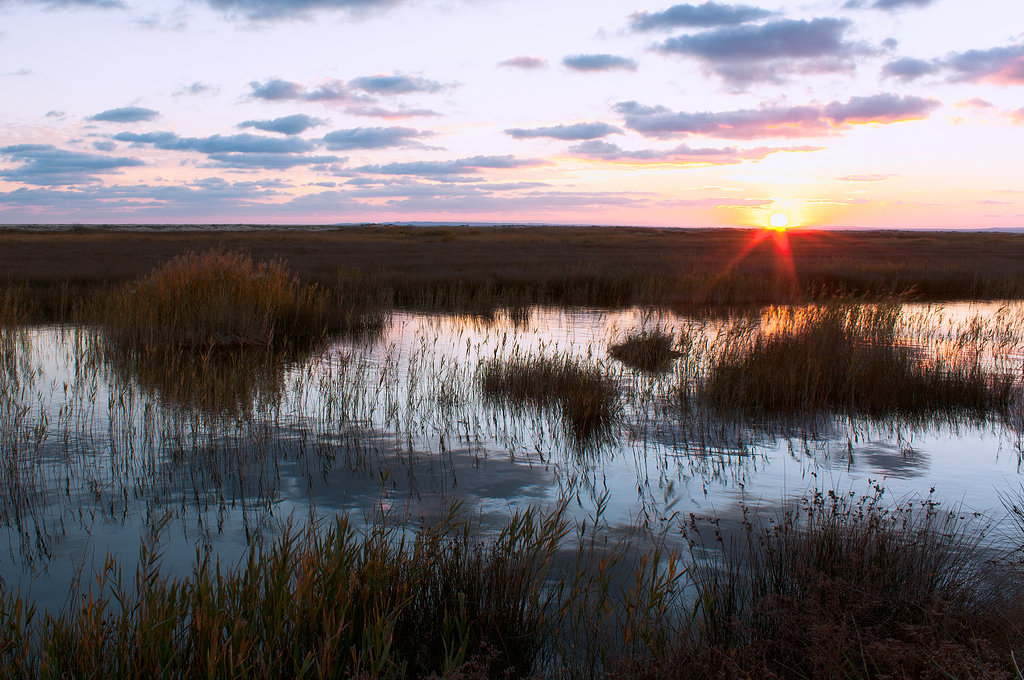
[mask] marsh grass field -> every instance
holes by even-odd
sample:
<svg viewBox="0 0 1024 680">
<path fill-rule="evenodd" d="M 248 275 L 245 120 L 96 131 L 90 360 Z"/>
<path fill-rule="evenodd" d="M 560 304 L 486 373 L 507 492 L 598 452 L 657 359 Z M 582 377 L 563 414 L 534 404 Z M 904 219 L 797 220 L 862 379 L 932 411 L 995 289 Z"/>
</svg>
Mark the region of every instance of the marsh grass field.
<svg viewBox="0 0 1024 680">
<path fill-rule="evenodd" d="M 0 273 L 5 281 L 0 330 L 0 523 L 8 547 L 0 560 L 0 677 L 733 678 L 1020 678 L 1024 651 L 1024 446 L 1024 235 L 792 231 L 761 240 L 750 231 L 368 227 L 318 231 L 114 232 L 0 231 Z"/>
</svg>

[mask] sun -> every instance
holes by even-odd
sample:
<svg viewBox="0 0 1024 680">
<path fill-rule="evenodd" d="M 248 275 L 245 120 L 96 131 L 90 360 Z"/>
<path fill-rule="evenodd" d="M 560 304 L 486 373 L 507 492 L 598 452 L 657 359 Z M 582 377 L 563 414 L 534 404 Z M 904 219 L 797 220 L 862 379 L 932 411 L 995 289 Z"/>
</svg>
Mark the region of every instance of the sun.
<svg viewBox="0 0 1024 680">
<path fill-rule="evenodd" d="M 768 222 L 771 228 L 778 229 L 785 229 L 790 223 L 789 216 L 783 212 L 776 212 L 769 216 Z"/>
</svg>

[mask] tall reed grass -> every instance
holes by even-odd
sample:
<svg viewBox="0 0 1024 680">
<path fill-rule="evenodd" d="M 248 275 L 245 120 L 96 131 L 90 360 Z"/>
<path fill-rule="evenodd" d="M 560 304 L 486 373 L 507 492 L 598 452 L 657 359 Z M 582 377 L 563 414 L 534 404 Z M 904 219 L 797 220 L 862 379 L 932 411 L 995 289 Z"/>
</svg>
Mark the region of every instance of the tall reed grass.
<svg viewBox="0 0 1024 680">
<path fill-rule="evenodd" d="M 987 373 L 978 354 L 963 354 L 949 359 L 926 355 L 917 348 L 904 344 L 899 336 L 900 306 L 896 304 L 848 304 L 832 302 L 799 308 L 782 308 L 768 314 L 769 324 L 744 327 L 721 342 L 716 359 L 699 393 L 716 407 L 754 413 L 795 413 L 820 410 L 840 410 L 877 416 L 896 413 L 909 415 L 964 412 L 982 415 L 1008 406 L 1014 377 Z"/>
<path fill-rule="evenodd" d="M 539 355 L 517 356 L 507 359 L 491 359 L 480 366 L 477 379 L 484 397 L 491 401 L 520 407 L 525 405 L 542 408 L 558 408 L 573 435 L 588 438 L 607 430 L 614 420 L 619 404 L 619 395 L 615 382 L 595 366 L 589 366 L 566 354 L 554 357 Z"/>
<path fill-rule="evenodd" d="M 236 565 L 224 565 L 199 551 L 190 577 L 165 576 L 154 540 L 144 542 L 134 575 L 125 574 L 118 559 L 110 556 L 94 580 L 72 593 L 63 612 L 38 612 L 21 593 L 0 588 L 0 677 L 116 677 L 595 678 L 1019 678 L 1013 659 L 1024 647 L 1024 620 L 1018 606 L 1023 589 L 1019 571 L 992 572 L 977 522 L 928 499 L 890 505 L 881 502 L 881 491 L 873 495 L 815 494 L 761 525 L 743 518 L 729 534 L 725 520 L 690 518 L 690 553 L 659 543 L 609 544 L 600 511 L 592 524 L 571 529 L 562 504 L 549 512 L 523 511 L 486 536 L 456 508 L 415 532 L 380 515 L 360 530 L 345 517 L 301 530 L 287 529 L 268 545 L 255 545 Z"/>
<path fill-rule="evenodd" d="M 660 658 L 633 659 L 624 666 L 636 677 L 747 678 L 1020 678 L 1014 662 L 1024 648 L 1024 619 L 1019 608 L 1024 588 L 1019 572 L 994 568 L 981 520 L 960 508 L 946 509 L 930 498 L 893 504 L 883 503 L 882 488 L 867 496 L 817 492 L 765 522 L 746 515 L 729 531 L 717 517 L 703 524 L 691 516 L 689 532 L 694 563 L 690 573 L 696 594 L 690 627 L 677 640 L 674 650 Z"/>
<path fill-rule="evenodd" d="M 128 576 L 111 556 L 93 583 L 72 595 L 63 613 L 36 612 L 17 592 L 3 591 L 0 604 L 0 677 L 148 678 L 179 677 L 240 678 L 391 678 L 452 677 L 470 667 L 480 677 L 518 677 L 528 674 L 545 640 L 549 605 L 542 587 L 552 556 L 567 529 L 560 510 L 545 514 L 529 511 L 513 516 L 494 538 L 478 542 L 466 517 L 453 511 L 411 536 L 383 517 L 361 531 L 342 516 L 330 525 L 286 532 L 268 546 L 254 546 L 242 562 L 231 567 L 198 553 L 192 577 L 174 578 L 161 575 L 159 552 L 144 542 L 136 574 Z"/>
<path fill-rule="evenodd" d="M 353 312 L 340 300 L 333 299 L 326 289 L 302 283 L 279 261 L 257 263 L 241 252 L 212 251 L 200 254 L 191 253 L 175 258 L 141 279 L 129 284 L 108 302 L 105 317 L 110 336 L 120 345 L 150 350 L 178 349 L 208 351 L 241 348 L 278 348 L 308 343 L 352 324 Z"/>
<path fill-rule="evenodd" d="M 626 365 L 639 370 L 655 373 L 667 371 L 671 367 L 672 361 L 681 354 L 676 348 L 676 343 L 674 334 L 659 328 L 652 330 L 647 330 L 628 333 L 621 341 L 610 345 L 608 350 L 609 355 Z"/>
</svg>

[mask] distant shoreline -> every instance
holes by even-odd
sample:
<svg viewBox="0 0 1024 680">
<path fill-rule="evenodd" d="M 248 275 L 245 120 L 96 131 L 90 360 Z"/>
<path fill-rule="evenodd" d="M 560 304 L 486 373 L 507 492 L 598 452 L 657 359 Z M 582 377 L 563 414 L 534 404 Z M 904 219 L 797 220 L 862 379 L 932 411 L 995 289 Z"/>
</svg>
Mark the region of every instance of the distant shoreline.
<svg viewBox="0 0 1024 680">
<path fill-rule="evenodd" d="M 17 290 L 43 318 L 63 318 L 60 309 L 106 295 L 108 289 L 144 275 L 178 255 L 212 250 L 241 251 L 258 261 L 279 260 L 304 281 L 338 289 L 379 290 L 382 305 L 454 310 L 545 304 L 611 307 L 786 303 L 835 295 L 908 298 L 925 301 L 1024 299 L 1024 234 L 1005 231 L 833 231 L 802 229 L 774 232 L 758 229 L 680 229 L 629 227 L 443 226 L 428 228 L 393 224 L 320 228 L 221 225 L 216 228 L 98 228 L 75 225 L 71 228 L 0 229 L 0 292 Z"/>
<path fill-rule="evenodd" d="M 194 232 L 198 231 L 225 232 L 237 231 L 241 232 L 282 230 L 293 231 L 328 231 L 358 228 L 404 227 L 423 228 L 510 228 L 581 229 L 644 229 L 678 231 L 695 231 L 729 229 L 744 231 L 758 228 L 750 226 L 699 226 L 615 225 L 484 222 L 415 221 L 404 222 L 307 224 L 303 223 L 264 224 L 258 223 L 23 223 L 0 223 L 0 232 L 9 230 L 23 231 L 60 232 L 83 230 L 93 230 L 127 232 Z M 791 231 L 862 232 L 906 232 L 915 233 L 928 232 L 951 233 L 1024 233 L 1024 227 L 874 227 L 837 225 L 833 226 L 793 227 Z"/>
</svg>

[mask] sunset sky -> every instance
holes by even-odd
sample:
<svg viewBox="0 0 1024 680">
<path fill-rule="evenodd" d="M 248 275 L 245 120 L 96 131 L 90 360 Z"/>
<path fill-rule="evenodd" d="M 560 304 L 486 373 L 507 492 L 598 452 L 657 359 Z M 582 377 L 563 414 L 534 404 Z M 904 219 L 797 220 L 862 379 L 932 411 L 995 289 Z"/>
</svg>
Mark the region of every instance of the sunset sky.
<svg viewBox="0 0 1024 680">
<path fill-rule="evenodd" d="M 780 210 L 797 226 L 1024 228 L 1024 3 L 1019 0 L 756 0 L 750 3 L 645 4 L 638 0 L 0 0 L 0 223 L 74 222 L 89 223 L 327 223 L 423 221 L 690 226 L 765 225 Z"/>
</svg>

